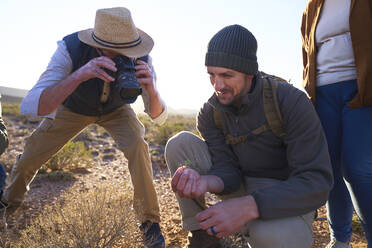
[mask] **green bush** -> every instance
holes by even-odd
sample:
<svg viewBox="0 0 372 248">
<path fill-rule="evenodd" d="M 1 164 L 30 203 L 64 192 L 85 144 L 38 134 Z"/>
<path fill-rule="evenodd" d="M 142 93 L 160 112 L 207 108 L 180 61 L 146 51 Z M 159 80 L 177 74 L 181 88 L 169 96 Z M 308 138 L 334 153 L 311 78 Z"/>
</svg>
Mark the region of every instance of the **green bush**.
<svg viewBox="0 0 372 248">
<path fill-rule="evenodd" d="M 71 170 L 79 168 L 83 168 L 90 167 L 92 163 L 92 159 L 91 150 L 86 149 L 82 141 L 75 142 L 69 141 L 62 149 L 45 163 L 43 167 L 46 172 L 61 170 Z"/>
<path fill-rule="evenodd" d="M 181 131 L 188 131 L 192 132 L 196 134 L 197 133 L 195 125 L 195 117 L 190 116 L 174 115 L 170 115 L 167 120 L 163 125 L 159 125 L 152 123 L 150 119 L 146 116 L 140 114 L 139 118 L 144 125 L 146 130 L 146 134 L 145 137 L 149 142 L 160 145 L 165 145 L 169 138 Z"/>
<path fill-rule="evenodd" d="M 2 113 L 5 115 L 9 115 L 20 116 L 20 105 L 17 103 L 7 103 L 3 102 L 5 103 L 1 103 L 2 109 Z"/>
<path fill-rule="evenodd" d="M 187 130 L 187 128 L 182 124 L 184 123 L 165 123 L 164 125 L 157 127 L 157 128 L 156 132 L 153 133 L 151 139 L 152 142 L 161 145 L 165 145 L 169 138 L 170 138 L 178 132 Z"/>
<path fill-rule="evenodd" d="M 76 179 L 75 175 L 73 172 L 67 171 L 52 171 L 48 173 L 48 172 L 44 170 L 43 168 L 39 170 L 39 173 L 41 177 L 54 181 L 72 181 Z"/>
</svg>

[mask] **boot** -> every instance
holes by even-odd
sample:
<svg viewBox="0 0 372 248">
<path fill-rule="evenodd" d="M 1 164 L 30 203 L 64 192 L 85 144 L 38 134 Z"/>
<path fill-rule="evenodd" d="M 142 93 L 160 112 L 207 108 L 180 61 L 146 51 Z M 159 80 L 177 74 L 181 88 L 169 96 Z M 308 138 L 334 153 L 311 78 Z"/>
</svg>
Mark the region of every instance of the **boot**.
<svg viewBox="0 0 372 248">
<path fill-rule="evenodd" d="M 351 248 L 351 245 L 347 242 L 343 242 L 339 241 L 334 238 L 332 238 L 328 245 L 324 248 Z"/>
<path fill-rule="evenodd" d="M 140 229 L 143 235 L 143 237 L 144 243 L 146 248 L 165 248 L 165 240 L 163 235 L 162 234 L 159 224 L 154 222 L 146 221 L 140 226 Z"/>
<path fill-rule="evenodd" d="M 209 235 L 206 231 L 202 230 L 197 230 L 189 232 L 188 238 L 188 242 L 185 248 L 222 248 L 222 246 L 220 243 L 220 239 L 214 236 Z"/>
</svg>

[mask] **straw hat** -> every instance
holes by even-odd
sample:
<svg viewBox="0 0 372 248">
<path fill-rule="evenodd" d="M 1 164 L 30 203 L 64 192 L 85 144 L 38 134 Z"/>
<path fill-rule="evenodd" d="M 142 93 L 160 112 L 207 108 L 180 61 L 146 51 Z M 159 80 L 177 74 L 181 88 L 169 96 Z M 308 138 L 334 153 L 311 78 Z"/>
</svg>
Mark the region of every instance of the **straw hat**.
<svg viewBox="0 0 372 248">
<path fill-rule="evenodd" d="M 149 54 L 153 47 L 154 43 L 151 37 L 141 30 L 135 27 L 129 10 L 123 7 L 116 7 L 118 8 L 99 9 L 96 13 L 94 29 L 81 30 L 78 34 L 78 38 L 83 42 L 91 46 L 117 52 L 128 57 L 141 57 Z"/>
</svg>

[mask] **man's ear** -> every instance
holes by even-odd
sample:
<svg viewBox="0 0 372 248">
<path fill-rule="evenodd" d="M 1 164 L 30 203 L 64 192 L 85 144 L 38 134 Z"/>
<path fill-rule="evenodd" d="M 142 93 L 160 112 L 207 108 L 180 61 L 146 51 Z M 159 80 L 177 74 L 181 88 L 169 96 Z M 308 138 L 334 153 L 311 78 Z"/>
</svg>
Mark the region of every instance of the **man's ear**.
<svg viewBox="0 0 372 248">
<path fill-rule="evenodd" d="M 251 82 L 254 77 L 254 75 L 252 74 L 246 74 L 246 78 Z"/>
</svg>

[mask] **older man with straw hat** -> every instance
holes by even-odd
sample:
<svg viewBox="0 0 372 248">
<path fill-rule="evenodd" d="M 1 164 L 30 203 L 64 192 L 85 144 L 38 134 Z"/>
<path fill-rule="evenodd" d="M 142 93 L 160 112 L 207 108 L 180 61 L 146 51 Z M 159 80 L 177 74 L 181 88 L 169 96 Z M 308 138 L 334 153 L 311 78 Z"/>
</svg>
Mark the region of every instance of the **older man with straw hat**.
<svg viewBox="0 0 372 248">
<path fill-rule="evenodd" d="M 103 127 L 108 131 L 128 160 L 128 164 L 134 189 L 134 207 L 142 224 L 140 228 L 143 233 L 146 247 L 165 247 L 165 242 L 158 223 L 160 219 L 158 202 L 152 179 L 152 170 L 148 147 L 144 139 L 144 128 L 129 104 L 134 102 L 141 91 L 145 107 L 145 111 L 155 123 L 163 124 L 167 116 L 167 109 L 157 90 L 155 82 L 156 78 L 151 59 L 148 55 L 153 47 L 154 43 L 151 37 L 135 26 L 129 10 L 124 8 L 97 9 L 94 28 L 85 30 L 68 35 L 58 42 L 58 47 L 47 68 L 37 83 L 29 92 L 21 104 L 21 112 L 29 117 L 45 117 L 40 125 L 27 140 L 23 153 L 13 167 L 8 187 L 2 192 L 1 201 L 5 206 L 16 206 L 20 204 L 34 177 L 40 167 L 67 142 L 89 125 L 94 123 Z"/>
</svg>

